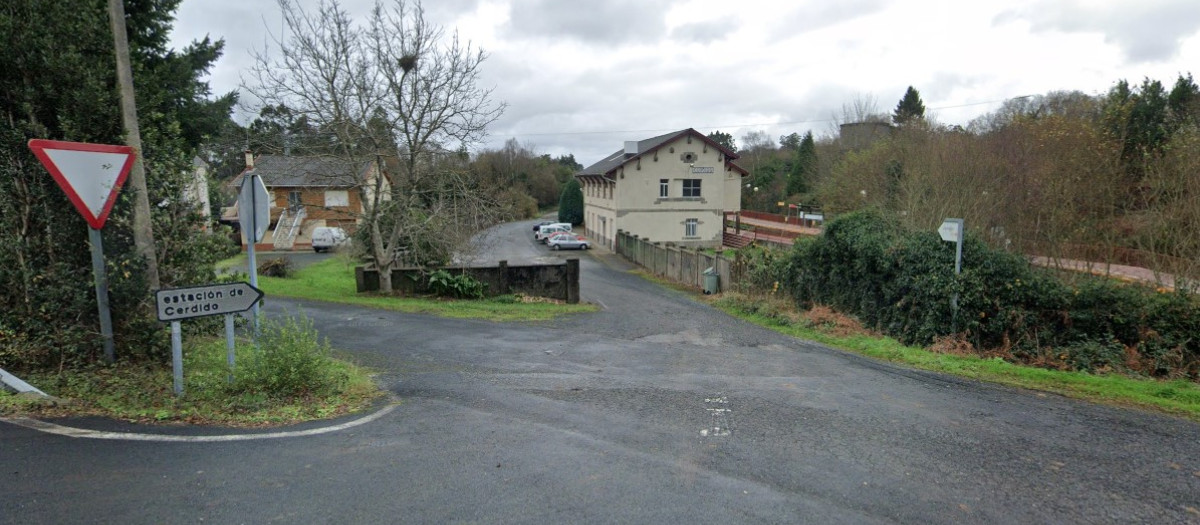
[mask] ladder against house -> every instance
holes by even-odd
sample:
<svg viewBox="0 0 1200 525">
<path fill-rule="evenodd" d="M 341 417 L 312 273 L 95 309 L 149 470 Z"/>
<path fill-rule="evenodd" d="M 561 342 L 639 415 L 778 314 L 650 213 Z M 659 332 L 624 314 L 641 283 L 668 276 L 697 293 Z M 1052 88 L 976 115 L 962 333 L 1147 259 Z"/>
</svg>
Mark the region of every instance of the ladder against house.
<svg viewBox="0 0 1200 525">
<path fill-rule="evenodd" d="M 274 234 L 274 248 L 277 250 L 290 250 L 294 247 L 295 238 L 306 215 L 305 209 L 302 207 L 285 209 L 278 220 Z"/>
</svg>

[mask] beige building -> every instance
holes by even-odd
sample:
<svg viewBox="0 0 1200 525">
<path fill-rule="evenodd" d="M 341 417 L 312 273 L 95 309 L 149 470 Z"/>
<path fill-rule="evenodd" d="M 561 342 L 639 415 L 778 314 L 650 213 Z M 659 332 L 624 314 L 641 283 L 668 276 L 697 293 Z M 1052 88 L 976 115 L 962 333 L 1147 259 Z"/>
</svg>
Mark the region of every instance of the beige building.
<svg viewBox="0 0 1200 525">
<path fill-rule="evenodd" d="M 694 129 L 691 128 L 639 141 L 627 141 L 623 149 L 575 174 L 584 192 L 586 234 L 597 243 L 612 248 L 618 229 L 655 242 L 670 242 L 681 246 L 719 248 L 722 242 L 723 212 L 740 211 L 742 179 L 748 172 L 733 162 L 738 156 Z"/>
</svg>

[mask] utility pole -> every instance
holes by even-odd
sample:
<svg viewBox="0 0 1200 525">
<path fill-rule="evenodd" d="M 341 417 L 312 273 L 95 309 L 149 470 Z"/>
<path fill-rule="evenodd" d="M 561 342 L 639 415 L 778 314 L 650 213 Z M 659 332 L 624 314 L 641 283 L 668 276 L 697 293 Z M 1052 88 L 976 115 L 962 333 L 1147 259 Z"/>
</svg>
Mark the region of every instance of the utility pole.
<svg viewBox="0 0 1200 525">
<path fill-rule="evenodd" d="M 133 230 L 136 252 L 145 259 L 149 289 L 154 290 L 161 288 L 155 250 L 155 241 L 151 224 L 150 210 L 142 150 L 142 144 L 138 122 L 123 4 L 123 0 L 108 0 L 110 21 L 114 38 L 118 81 L 119 86 L 123 121 L 126 132 L 126 144 L 134 149 L 134 163 L 130 172 L 129 185 L 134 190 L 135 204 L 133 218 Z"/>
</svg>

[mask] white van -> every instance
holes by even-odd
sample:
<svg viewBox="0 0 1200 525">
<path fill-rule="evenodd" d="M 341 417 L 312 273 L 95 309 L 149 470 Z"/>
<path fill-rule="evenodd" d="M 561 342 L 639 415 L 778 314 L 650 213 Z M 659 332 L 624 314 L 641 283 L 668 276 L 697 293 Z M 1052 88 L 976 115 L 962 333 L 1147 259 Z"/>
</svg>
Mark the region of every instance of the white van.
<svg viewBox="0 0 1200 525">
<path fill-rule="evenodd" d="M 336 248 L 349 241 L 349 236 L 342 228 L 332 227 L 318 227 L 313 230 L 312 237 L 312 247 L 315 252 L 321 252 Z"/>
<path fill-rule="evenodd" d="M 544 243 L 549 236 L 555 233 L 562 232 L 571 232 L 571 225 L 568 223 L 557 223 L 540 227 L 535 235 L 536 240 Z"/>
</svg>

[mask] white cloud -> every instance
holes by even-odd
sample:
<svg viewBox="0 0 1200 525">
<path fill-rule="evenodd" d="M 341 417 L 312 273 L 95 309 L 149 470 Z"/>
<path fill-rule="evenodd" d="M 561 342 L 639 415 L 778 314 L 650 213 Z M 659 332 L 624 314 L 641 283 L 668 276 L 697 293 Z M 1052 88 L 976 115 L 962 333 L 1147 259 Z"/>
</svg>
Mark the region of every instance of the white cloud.
<svg viewBox="0 0 1200 525">
<path fill-rule="evenodd" d="M 918 88 L 929 111 L 947 124 L 964 124 L 1012 97 L 1062 90 L 1102 93 L 1119 79 L 1155 78 L 1168 83 L 1200 63 L 1200 11 L 1193 0 L 1099 1 L 1030 0 L 930 1 L 869 0 L 780 2 L 773 0 L 596 0 L 589 2 L 546 0 L 427 0 L 427 17 L 488 51 L 482 82 L 509 104 L 508 112 L 491 129 L 488 147 L 498 147 L 511 136 L 553 155 L 572 153 L 586 165 L 619 148 L 621 143 L 687 127 L 718 128 L 737 136 L 758 128 L 772 137 L 811 129 L 819 135 L 830 130 L 830 120 L 860 94 L 874 96 L 881 110 L 890 113 L 908 85 Z M 235 89 L 239 72 L 250 64 L 248 48 L 262 46 L 265 28 L 280 25 L 274 0 L 184 0 L 176 26 L 177 46 L 208 33 L 227 39 L 227 52 L 212 73 L 214 93 Z M 365 16 L 371 0 L 343 1 L 348 12 Z"/>
</svg>

